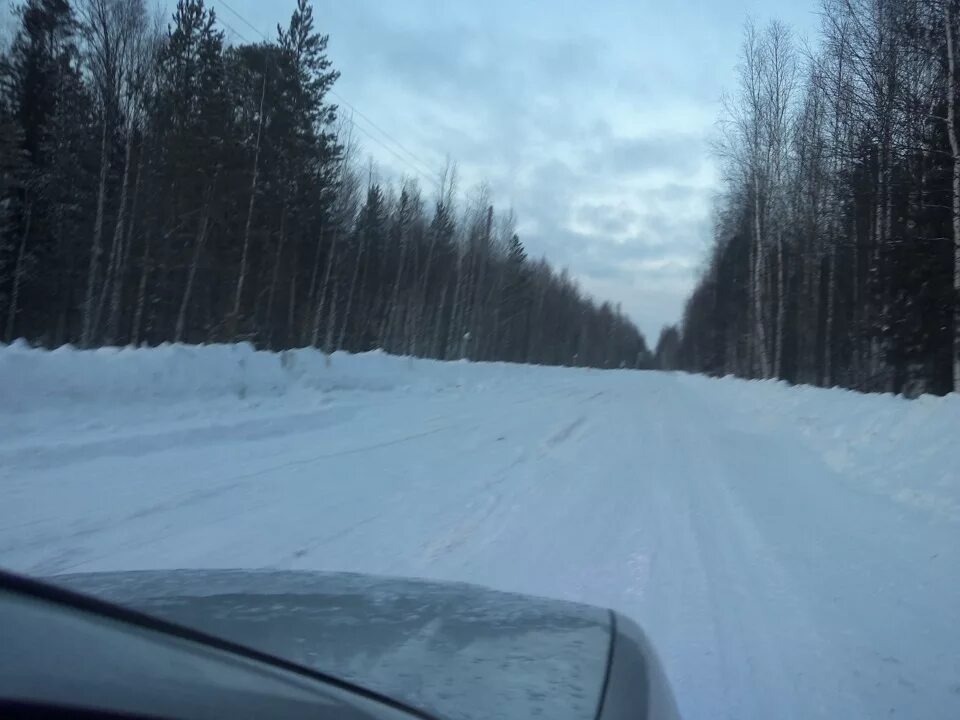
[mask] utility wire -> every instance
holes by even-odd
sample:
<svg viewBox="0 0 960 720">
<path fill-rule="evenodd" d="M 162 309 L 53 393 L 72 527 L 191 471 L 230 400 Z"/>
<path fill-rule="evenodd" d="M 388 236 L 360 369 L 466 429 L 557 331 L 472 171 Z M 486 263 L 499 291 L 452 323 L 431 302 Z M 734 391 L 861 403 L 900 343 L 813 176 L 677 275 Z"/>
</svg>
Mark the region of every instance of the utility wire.
<svg viewBox="0 0 960 720">
<path fill-rule="evenodd" d="M 218 19 L 218 22 L 231 32 L 234 37 L 239 41 L 249 42 L 229 24 L 225 21 L 221 19 Z"/>
<path fill-rule="evenodd" d="M 405 147 L 402 143 L 380 127 L 368 116 L 361 111 L 335 90 L 332 88 L 328 91 L 343 104 L 347 106 L 354 113 L 389 140 L 408 156 L 410 160 L 419 165 L 422 169 L 433 170 L 428 165 L 424 163 L 411 151 Z M 225 8 L 265 41 L 270 42 L 269 38 L 243 16 L 235 10 L 224 0 L 217 0 Z"/>
<path fill-rule="evenodd" d="M 353 112 L 347 118 L 353 127 L 388 152 L 401 163 L 431 184 L 439 187 L 438 174 L 426 163 L 422 161 L 411 151 L 400 142 L 380 127 L 370 118 L 331 87 L 328 92 Z M 237 18 L 266 42 L 272 42 L 268 37 L 224 0 L 215 0 L 225 9 Z M 361 125 L 356 122 L 354 115 L 359 117 L 396 146 L 399 151 L 388 145 Z M 246 42 L 250 41 L 221 19 L 219 21 L 237 37 Z M 405 157 L 399 153 L 404 152 Z"/>
<path fill-rule="evenodd" d="M 422 161 L 401 143 L 380 127 L 368 116 L 357 108 L 336 91 L 331 88 L 329 92 L 344 105 L 368 124 L 388 139 L 402 151 L 416 164 L 422 169 L 426 169 L 429 174 L 434 177 L 437 175 L 429 165 Z"/>
</svg>

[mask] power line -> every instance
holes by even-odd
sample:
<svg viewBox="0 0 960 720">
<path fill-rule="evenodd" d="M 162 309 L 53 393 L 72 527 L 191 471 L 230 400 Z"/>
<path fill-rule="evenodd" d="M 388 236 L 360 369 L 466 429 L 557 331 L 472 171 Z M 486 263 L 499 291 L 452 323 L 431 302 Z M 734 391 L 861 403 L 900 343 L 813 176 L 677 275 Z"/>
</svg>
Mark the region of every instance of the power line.
<svg viewBox="0 0 960 720">
<path fill-rule="evenodd" d="M 231 7 L 225 0 L 215 0 L 242 22 L 249 28 L 258 35 L 266 42 L 270 42 L 269 38 L 250 22 L 242 15 Z M 245 37 L 245 41 L 249 42 Z"/>
<path fill-rule="evenodd" d="M 410 158 L 422 168 L 426 168 L 430 174 L 434 173 L 433 169 L 424 163 L 401 143 L 380 127 L 376 123 L 337 92 L 331 88 L 329 92 L 343 104 L 347 106 L 353 112 L 365 121 L 371 126 L 392 142 L 406 154 Z"/>
<path fill-rule="evenodd" d="M 438 174 L 426 163 L 422 161 L 399 141 L 381 128 L 370 118 L 332 88 L 328 91 L 344 105 L 348 107 L 353 113 L 347 118 L 353 127 L 381 147 L 389 152 L 404 165 L 429 182 L 439 187 Z M 268 37 L 224 0 L 215 0 L 267 43 L 271 42 Z M 365 128 L 356 122 L 352 114 L 357 115 L 373 128 L 385 137 L 408 157 L 401 156 L 399 152 L 382 141 Z M 245 42 L 250 41 L 239 33 L 224 21 L 219 20 L 224 26 Z"/>
<path fill-rule="evenodd" d="M 380 141 L 362 126 L 356 123 L 351 115 L 348 120 L 354 128 L 362 133 L 367 137 L 377 143 L 383 148 L 389 152 L 399 161 L 404 164 L 429 182 L 439 187 L 439 182 L 427 173 L 412 165 L 394 150 Z"/>
<path fill-rule="evenodd" d="M 226 29 L 230 31 L 235 38 L 242 41 L 247 42 L 247 40 L 230 25 L 221 19 L 219 21 Z"/>
<path fill-rule="evenodd" d="M 380 127 L 368 116 L 347 100 L 335 90 L 331 88 L 329 92 L 343 104 L 393 143 L 408 156 L 414 162 L 420 164 L 420 159 L 400 142 Z M 224 0 L 217 0 L 225 8 L 239 19 L 253 31 L 267 42 L 270 42 L 268 37 L 239 13 L 235 10 Z M 429 166 L 423 165 L 429 169 Z"/>
</svg>

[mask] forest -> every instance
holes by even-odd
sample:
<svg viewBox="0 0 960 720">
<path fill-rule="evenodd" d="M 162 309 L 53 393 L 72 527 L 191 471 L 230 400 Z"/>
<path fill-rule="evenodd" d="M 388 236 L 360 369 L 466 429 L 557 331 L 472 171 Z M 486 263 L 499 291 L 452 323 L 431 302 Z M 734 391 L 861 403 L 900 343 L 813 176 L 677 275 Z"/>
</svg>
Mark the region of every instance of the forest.
<svg viewBox="0 0 960 720">
<path fill-rule="evenodd" d="M 212 5 L 201 0 L 179 0 L 171 17 L 158 17 L 143 0 L 27 0 L 17 6 L 14 27 L 0 57 L 0 342 L 23 341 L 42 347 L 83 347 L 246 341 L 267 349 L 315 346 L 327 352 L 372 350 L 428 357 L 604 367 L 647 367 L 653 362 L 642 335 L 617 306 L 592 301 L 566 273 L 526 254 L 511 210 L 496 210 L 488 188 L 461 190 L 453 162 L 424 190 L 415 177 L 386 182 L 365 162 L 349 116 L 331 102 L 330 92 L 339 75 L 327 55 L 327 40 L 308 0 L 301 0 L 273 41 L 229 44 Z"/>
<path fill-rule="evenodd" d="M 723 185 L 714 204 L 712 247 L 679 325 L 663 329 L 656 352 L 659 366 L 707 373 L 914 395 L 960 391 L 960 146 L 957 135 L 957 55 L 959 6 L 956 0 L 825 0 L 820 8 L 818 36 L 802 43 L 786 25 L 776 22 L 761 27 L 748 22 L 744 32 L 736 89 L 725 97 L 714 149 L 723 169 Z"/>
</svg>

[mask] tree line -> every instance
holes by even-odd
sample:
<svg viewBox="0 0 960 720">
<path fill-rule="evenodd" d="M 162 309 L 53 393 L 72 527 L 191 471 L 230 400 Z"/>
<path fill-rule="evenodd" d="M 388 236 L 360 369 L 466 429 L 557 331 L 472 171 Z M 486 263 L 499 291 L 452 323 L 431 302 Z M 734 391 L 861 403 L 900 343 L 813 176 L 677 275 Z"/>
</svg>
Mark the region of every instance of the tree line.
<svg viewBox="0 0 960 720">
<path fill-rule="evenodd" d="M 714 210 L 714 241 L 697 286 L 688 299 L 680 326 L 664 329 L 656 354 L 661 365 L 708 373 L 910 394 L 960 392 L 960 150 L 957 135 L 959 5 L 956 0 L 824 0 L 819 35 L 813 48 L 802 46 L 784 24 L 746 25 L 740 57 L 738 89 L 725 98 L 716 150 L 724 171 L 724 184 Z"/>
<path fill-rule="evenodd" d="M 459 193 L 455 166 L 449 165 L 429 194 L 413 178 L 386 184 L 361 165 L 350 122 L 327 97 L 339 74 L 326 56 L 328 37 L 317 31 L 309 0 L 301 0 L 273 42 L 228 45 L 213 10 L 201 0 L 180 0 L 166 23 L 148 11 L 144 0 L 28 0 L 17 7 L 14 37 L 0 56 L 0 328 L 7 343 L 18 337 L 46 347 L 249 341 L 265 349 L 314 346 L 327 351 L 380 349 L 419 356 L 609 367 L 639 367 L 651 363 L 642 334 L 616 307 L 587 298 L 567 274 L 526 256 L 511 212 L 495 212 L 488 189 Z"/>
</svg>

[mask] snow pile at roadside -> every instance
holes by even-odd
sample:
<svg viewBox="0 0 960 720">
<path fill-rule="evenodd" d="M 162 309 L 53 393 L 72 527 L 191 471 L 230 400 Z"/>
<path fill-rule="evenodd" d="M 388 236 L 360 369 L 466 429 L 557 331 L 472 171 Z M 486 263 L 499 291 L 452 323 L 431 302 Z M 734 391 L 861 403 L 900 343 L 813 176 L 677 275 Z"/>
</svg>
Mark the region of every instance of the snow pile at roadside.
<svg viewBox="0 0 960 720">
<path fill-rule="evenodd" d="M 68 346 L 51 351 L 32 349 L 20 343 L 0 348 L 0 398 L 4 411 L 33 411 L 52 405 L 101 403 L 114 406 L 145 402 L 209 399 L 227 396 L 238 398 L 283 394 L 299 387 L 321 388 L 336 385 L 348 385 L 375 389 L 392 387 L 396 372 L 385 372 L 391 358 L 375 357 L 351 363 L 349 376 L 338 368 L 333 371 L 334 359 L 328 364 L 323 354 L 314 350 L 299 350 L 280 353 L 258 352 L 249 344 L 199 346 L 167 345 L 154 348 L 103 348 L 84 352 Z"/>
<path fill-rule="evenodd" d="M 316 349 L 308 348 L 279 352 L 257 351 L 249 343 L 194 346 L 169 344 L 153 348 L 104 348 L 82 351 L 68 345 L 51 351 L 31 348 L 19 341 L 9 346 L 0 345 L 0 412 L 23 413 L 74 405 L 102 404 L 110 407 L 230 398 L 239 400 L 284 396 L 295 392 L 345 390 L 388 391 L 417 386 L 450 387 L 494 381 L 503 376 L 530 370 L 526 367 L 491 363 L 482 375 L 466 372 L 467 362 L 452 363 L 392 356 L 379 351 L 355 355 L 339 352 L 328 357 Z"/>
<path fill-rule="evenodd" d="M 960 521 L 960 395 L 954 393 L 944 397 L 925 395 L 913 400 L 887 394 L 865 394 L 847 390 L 797 386 L 775 381 L 746 381 L 730 378 L 715 380 L 697 376 L 685 376 L 684 381 L 715 397 L 741 429 L 761 435 L 779 427 L 793 432 L 796 438 L 817 449 L 828 466 L 840 476 L 854 478 L 858 484 L 903 503 L 924 509 L 937 515 Z"/>
</svg>

